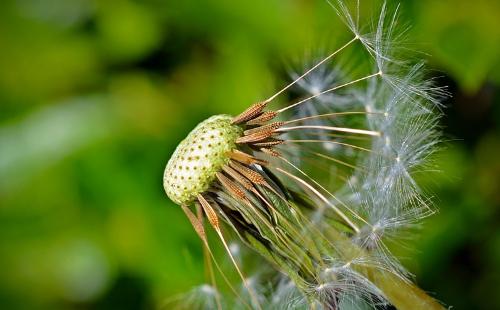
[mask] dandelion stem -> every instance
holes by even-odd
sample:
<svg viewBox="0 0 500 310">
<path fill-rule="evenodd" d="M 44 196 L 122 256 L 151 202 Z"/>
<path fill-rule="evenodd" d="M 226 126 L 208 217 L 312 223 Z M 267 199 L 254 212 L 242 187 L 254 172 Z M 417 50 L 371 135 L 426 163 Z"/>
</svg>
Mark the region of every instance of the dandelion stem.
<svg viewBox="0 0 500 310">
<path fill-rule="evenodd" d="M 444 308 L 441 304 L 414 284 L 403 279 L 395 273 L 368 264 L 360 265 L 353 264 L 350 266 L 363 274 L 379 289 L 380 289 L 391 304 L 400 310 L 443 310 Z M 347 237 L 334 229 L 330 229 L 327 234 L 336 244 L 337 248 L 341 249 L 344 254 L 349 261 L 353 261 L 358 257 L 364 257 L 369 255 L 365 251 L 357 246 Z"/>
<path fill-rule="evenodd" d="M 431 297 L 421 289 L 409 281 L 404 281 L 392 273 L 379 270 L 372 270 L 367 276 L 377 287 L 383 291 L 389 300 L 397 309 L 404 310 L 439 310 L 445 308 L 441 304 Z"/>
</svg>

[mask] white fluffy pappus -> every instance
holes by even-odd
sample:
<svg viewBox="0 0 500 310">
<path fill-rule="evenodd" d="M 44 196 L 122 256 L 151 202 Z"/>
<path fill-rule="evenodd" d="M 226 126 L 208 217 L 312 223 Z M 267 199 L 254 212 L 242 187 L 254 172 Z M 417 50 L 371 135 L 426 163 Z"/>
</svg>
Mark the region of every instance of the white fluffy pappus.
<svg viewBox="0 0 500 310">
<path fill-rule="evenodd" d="M 264 106 L 286 91 L 293 102 L 272 112 L 279 122 L 262 125 L 253 118 L 267 116 L 262 112 L 246 111 L 236 118 L 250 123 L 239 143 L 250 143 L 242 149 L 255 156 L 245 168 L 235 165 L 225 168 L 226 176 L 218 176 L 220 182 L 198 198 L 212 225 L 215 217 L 221 218 L 240 240 L 268 260 L 280 273 L 270 279 L 258 270 L 253 277 L 245 277 L 236 264 L 245 265 L 245 258 L 229 248 L 229 254 L 243 281 L 242 290 L 233 297 L 217 293 L 214 285 L 207 286 L 216 291 L 200 290 L 188 296 L 202 296 L 206 301 L 205 308 L 257 309 L 367 309 L 393 305 L 401 309 L 441 309 L 441 305 L 413 284 L 411 275 L 391 252 L 389 244 L 397 244 L 407 239 L 423 218 L 435 212 L 430 199 L 415 181 L 414 175 L 432 168 L 431 158 L 439 143 L 438 123 L 440 111 L 440 101 L 447 93 L 427 79 L 424 64 L 414 60 L 411 52 L 402 44 L 406 28 L 398 23 L 398 7 L 390 15 L 385 3 L 377 20 L 367 32 L 359 25 L 359 2 L 354 2 L 355 14 L 340 0 L 327 1 L 348 27 L 351 37 L 332 53 L 307 59 L 290 71 L 291 83 L 264 102 Z M 242 173 L 259 174 L 263 179 L 254 187 L 245 179 L 240 179 Z M 238 192 L 231 180 L 242 185 Z M 224 244 L 221 231 L 217 225 L 216 229 Z M 192 309 L 203 308 L 191 302 Z M 210 297 L 221 296 L 221 301 Z"/>
</svg>

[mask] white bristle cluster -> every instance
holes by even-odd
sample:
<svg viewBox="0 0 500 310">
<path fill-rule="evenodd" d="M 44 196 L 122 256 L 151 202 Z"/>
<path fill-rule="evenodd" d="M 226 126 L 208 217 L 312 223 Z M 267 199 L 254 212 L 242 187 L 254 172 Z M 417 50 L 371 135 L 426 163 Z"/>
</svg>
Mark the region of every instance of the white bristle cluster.
<svg viewBox="0 0 500 310">
<path fill-rule="evenodd" d="M 414 178 L 415 173 L 425 168 L 439 141 L 437 129 L 439 114 L 439 100 L 447 93 L 424 78 L 422 63 L 408 61 L 407 50 L 400 48 L 401 32 L 397 10 L 389 16 L 385 4 L 371 33 L 365 33 L 359 25 L 359 1 L 354 1 L 355 16 L 343 0 L 327 0 L 350 30 L 351 38 L 328 55 L 322 55 L 311 64 L 306 60 L 296 72 L 291 72 L 292 82 L 266 100 L 253 105 L 237 117 L 215 116 L 202 123 L 181 143 L 168 163 L 164 177 L 165 190 L 173 201 L 182 205 L 190 204 L 198 197 L 198 203 L 223 243 L 242 280 L 244 291 L 238 298 L 220 303 L 230 309 L 243 308 L 268 309 L 376 309 L 390 305 L 400 309 L 443 309 L 441 305 L 412 283 L 412 276 L 391 252 L 390 245 L 402 240 L 402 233 L 418 225 L 419 221 L 434 212 Z M 237 264 L 246 262 L 239 257 L 245 248 L 227 246 L 220 229 L 219 218 L 246 244 L 254 249 L 281 271 L 276 286 L 261 281 L 260 276 L 244 277 Z M 292 91 L 293 102 L 279 109 L 270 111 L 271 101 L 286 91 Z M 193 213 L 185 211 L 203 241 L 207 244 L 202 224 Z M 219 183 L 214 189 L 206 192 L 216 178 Z M 226 154 L 233 149 L 232 158 Z"/>
<path fill-rule="evenodd" d="M 406 60 L 401 60 L 397 43 L 401 29 L 396 29 L 398 12 L 388 17 L 386 5 L 382 7 L 380 18 L 372 34 L 362 34 L 356 18 L 350 15 L 349 10 L 342 0 L 332 0 L 330 3 L 351 30 L 371 60 L 365 75 L 378 72 L 375 78 L 366 79 L 366 83 L 350 85 L 332 96 L 323 95 L 294 111 L 297 116 L 303 118 L 330 112 L 365 111 L 364 126 L 376 132 L 380 132 L 380 136 L 373 138 L 367 146 L 369 152 L 354 151 L 362 156 L 350 159 L 357 168 L 347 175 L 345 185 L 339 189 L 324 183 L 325 189 L 331 192 L 331 203 L 344 205 L 349 212 L 354 212 L 361 219 L 358 232 L 352 236 L 352 242 L 367 250 L 358 256 L 345 260 L 337 259 L 336 263 L 342 265 L 343 269 L 334 270 L 335 278 L 326 282 L 321 288 L 334 287 L 337 299 L 341 292 L 349 292 L 373 304 L 386 302 L 384 294 L 376 289 L 371 280 L 356 272 L 360 265 L 387 271 L 403 281 L 410 281 L 411 275 L 390 251 L 386 242 L 401 242 L 401 233 L 416 226 L 420 220 L 434 212 L 413 177 L 415 172 L 424 168 L 436 148 L 439 138 L 436 130 L 440 98 L 447 95 L 443 89 L 434 87 L 432 81 L 424 80 L 422 63 L 413 64 Z M 349 59 L 343 59 L 345 72 L 340 64 L 329 70 L 337 76 L 325 75 L 328 70 L 326 65 L 315 71 L 295 87 L 296 92 L 306 96 L 322 92 L 333 85 L 343 85 L 353 79 L 350 75 Z M 345 126 L 343 118 L 310 119 L 309 124 L 325 126 Z M 293 153 L 298 167 L 309 173 L 311 166 L 302 159 L 306 153 L 304 148 L 296 148 Z M 333 157 L 348 156 L 346 148 L 328 149 L 325 144 L 321 152 Z M 318 223 L 326 219 L 324 209 L 319 208 L 316 214 Z M 297 139 L 311 139 L 309 131 L 296 135 Z M 319 132 L 314 139 L 325 139 L 326 132 Z M 318 83 L 328 77 L 329 84 Z M 300 73 L 291 73 L 293 79 Z"/>
<path fill-rule="evenodd" d="M 171 200 L 180 205 L 185 205 L 191 203 L 197 196 L 207 190 L 216 177 L 216 173 L 220 171 L 222 166 L 229 162 L 229 158 L 228 153 L 236 147 L 235 141 L 242 133 L 242 128 L 231 124 L 232 117 L 227 115 L 216 115 L 202 122 L 194 129 L 189 134 L 178 146 L 169 161 L 164 172 L 163 182 L 165 191 Z"/>
</svg>

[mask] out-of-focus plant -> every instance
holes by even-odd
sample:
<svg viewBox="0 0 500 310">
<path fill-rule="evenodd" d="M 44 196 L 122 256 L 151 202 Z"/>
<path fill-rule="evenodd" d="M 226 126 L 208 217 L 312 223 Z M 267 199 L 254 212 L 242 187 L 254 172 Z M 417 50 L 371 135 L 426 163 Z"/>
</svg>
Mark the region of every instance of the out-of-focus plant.
<svg viewBox="0 0 500 310">
<path fill-rule="evenodd" d="M 500 1 L 481 0 L 473 2 L 467 1 L 459 2 L 450 0 L 440 1 L 425 0 L 423 1 L 415 1 L 414 6 L 417 13 L 414 31 L 415 35 L 425 46 L 435 60 L 444 69 L 456 79 L 465 90 L 471 93 L 476 92 L 486 80 L 494 81 L 500 84 L 500 77 L 498 73 L 500 64 L 498 56 L 500 52 L 500 29 L 498 25 L 498 16 L 488 12 L 500 12 Z M 452 6 L 454 14 L 449 14 Z"/>
</svg>

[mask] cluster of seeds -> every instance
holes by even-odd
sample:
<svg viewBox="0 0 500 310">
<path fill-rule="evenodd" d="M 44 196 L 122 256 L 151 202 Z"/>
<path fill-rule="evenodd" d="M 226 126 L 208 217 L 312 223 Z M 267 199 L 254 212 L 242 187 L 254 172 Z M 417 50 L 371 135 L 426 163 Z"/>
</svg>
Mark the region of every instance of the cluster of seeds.
<svg viewBox="0 0 500 310">
<path fill-rule="evenodd" d="M 207 190 L 216 177 L 216 173 L 230 160 L 227 154 L 233 150 L 236 146 L 235 141 L 242 133 L 242 129 L 238 126 L 231 124 L 232 117 L 225 115 L 217 115 L 206 120 L 201 123 L 179 144 L 167 165 L 164 174 L 164 187 L 167 194 L 171 200 L 178 204 L 186 205 L 196 199 L 197 195 Z"/>
<path fill-rule="evenodd" d="M 352 39 L 331 53 L 266 100 L 257 102 L 235 117 L 220 115 L 212 117 L 199 124 L 179 145 L 166 166 L 163 183 L 167 196 L 180 206 L 203 243 L 204 253 L 210 257 L 228 285 L 238 298 L 237 308 L 260 309 L 297 309 L 289 304 L 290 288 L 295 291 L 293 299 L 303 302 L 298 308 L 325 309 L 378 309 L 390 304 L 399 309 L 444 309 L 442 305 L 412 283 L 407 272 L 385 244 L 402 228 L 412 228 L 417 220 L 432 213 L 411 173 L 417 168 L 423 167 L 437 142 L 435 109 L 439 104 L 440 89 L 420 77 L 421 63 L 407 68 L 394 60 L 388 50 L 397 20 L 396 12 L 386 25 L 386 9 L 383 5 L 375 35 L 363 35 L 342 0 L 332 0 L 330 4 L 338 11 L 354 35 Z M 287 304 L 260 306 L 268 301 L 257 294 L 268 290 L 254 285 L 259 282 L 243 274 L 223 233 L 223 223 L 237 235 L 239 240 L 260 254 L 285 275 L 284 283 L 288 283 L 284 291 L 278 286 L 272 300 L 281 300 Z M 205 218 L 217 234 L 249 294 L 247 303 L 232 286 L 215 259 L 207 238 Z M 359 62 L 348 49 L 351 45 L 361 45 L 366 52 L 368 66 L 345 75 L 330 72 L 332 67 L 326 62 L 335 57 L 340 65 L 347 61 L 349 68 Z M 278 109 L 267 107 L 275 98 L 293 87 L 299 96 L 295 101 Z M 223 309 L 219 294 L 206 293 L 214 301 L 211 308 Z M 217 287 L 211 264 L 207 263 L 211 287 Z M 206 309 L 210 303 L 204 303 L 200 309 Z"/>
</svg>

